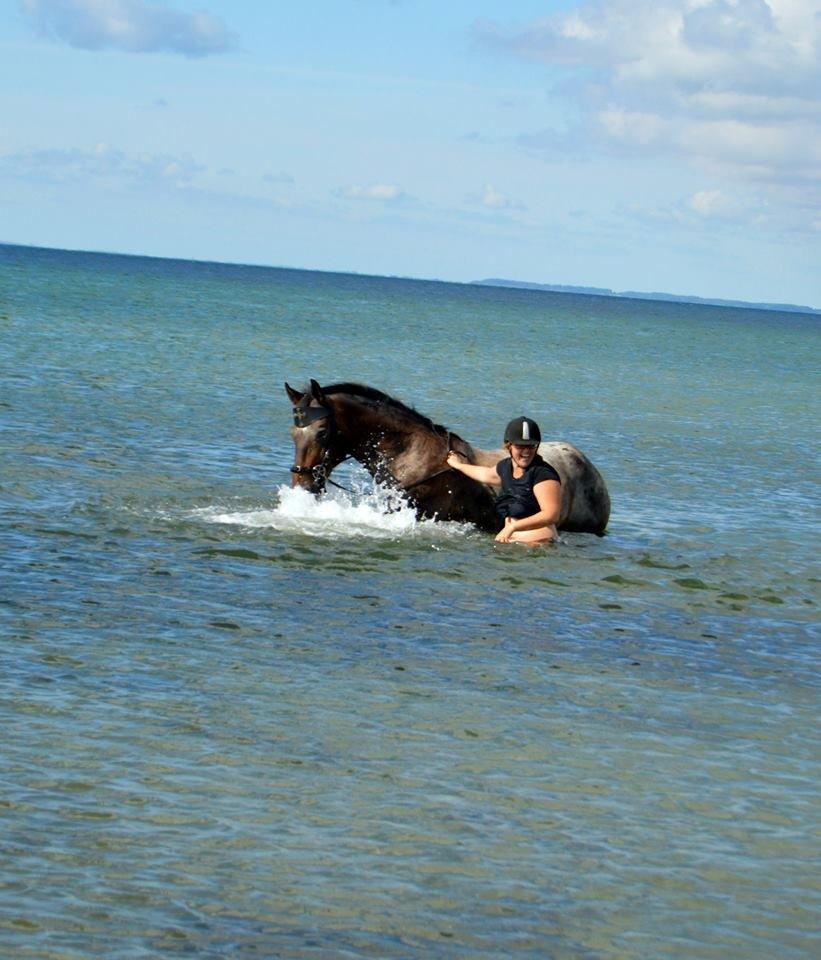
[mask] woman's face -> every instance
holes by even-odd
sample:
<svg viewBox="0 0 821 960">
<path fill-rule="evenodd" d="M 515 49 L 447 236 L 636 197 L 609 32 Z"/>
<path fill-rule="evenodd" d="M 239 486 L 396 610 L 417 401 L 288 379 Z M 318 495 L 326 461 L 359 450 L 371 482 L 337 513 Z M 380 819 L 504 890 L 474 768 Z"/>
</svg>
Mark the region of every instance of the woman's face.
<svg viewBox="0 0 821 960">
<path fill-rule="evenodd" d="M 525 469 L 532 463 L 537 451 L 537 446 L 532 444 L 519 444 L 511 443 L 509 447 L 512 460 L 515 466 L 521 469 Z"/>
</svg>

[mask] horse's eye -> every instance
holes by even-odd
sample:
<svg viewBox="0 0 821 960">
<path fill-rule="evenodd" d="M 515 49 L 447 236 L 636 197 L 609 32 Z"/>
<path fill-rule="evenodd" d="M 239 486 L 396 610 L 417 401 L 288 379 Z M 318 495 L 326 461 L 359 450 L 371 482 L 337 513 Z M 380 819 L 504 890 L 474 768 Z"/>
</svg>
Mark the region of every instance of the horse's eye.
<svg viewBox="0 0 821 960">
<path fill-rule="evenodd" d="M 323 429 L 318 430 L 316 435 L 316 439 L 322 441 L 326 440 L 328 436 L 328 430 L 325 428 L 321 428 Z"/>
</svg>

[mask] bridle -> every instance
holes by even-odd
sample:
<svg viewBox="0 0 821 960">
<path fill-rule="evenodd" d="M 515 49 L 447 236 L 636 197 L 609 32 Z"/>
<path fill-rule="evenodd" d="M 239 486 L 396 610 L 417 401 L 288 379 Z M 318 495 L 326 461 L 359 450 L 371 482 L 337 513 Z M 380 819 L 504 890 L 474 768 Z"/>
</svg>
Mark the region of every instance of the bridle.
<svg viewBox="0 0 821 960">
<path fill-rule="evenodd" d="M 329 433 L 336 435 L 336 422 L 333 409 L 324 405 L 311 406 L 311 397 L 306 394 L 293 409 L 294 425 L 302 428 L 322 419 L 328 419 Z M 295 464 L 290 467 L 290 472 L 297 476 L 310 476 L 315 484 L 325 483 L 330 484 L 348 493 L 354 492 L 332 480 L 328 466 L 330 456 L 331 440 L 326 443 L 321 461 L 311 467 Z M 406 492 L 453 470 L 449 465 L 433 473 L 407 484 L 401 484 L 385 469 L 386 479 L 396 488 Z M 448 430 L 445 438 L 446 454 L 450 452 L 452 435 Z M 353 455 L 349 454 L 338 463 L 351 459 Z"/>
<path fill-rule="evenodd" d="M 294 425 L 301 428 L 322 419 L 328 419 L 329 429 L 335 433 L 336 425 L 333 409 L 322 405 L 316 406 L 310 406 L 311 397 L 307 393 L 293 409 Z M 294 463 L 290 468 L 291 473 L 298 476 L 310 476 L 314 483 L 330 483 L 338 487 L 340 486 L 330 479 L 328 465 L 331 444 L 327 443 L 324 448 L 323 456 L 320 462 L 311 467 Z"/>
</svg>

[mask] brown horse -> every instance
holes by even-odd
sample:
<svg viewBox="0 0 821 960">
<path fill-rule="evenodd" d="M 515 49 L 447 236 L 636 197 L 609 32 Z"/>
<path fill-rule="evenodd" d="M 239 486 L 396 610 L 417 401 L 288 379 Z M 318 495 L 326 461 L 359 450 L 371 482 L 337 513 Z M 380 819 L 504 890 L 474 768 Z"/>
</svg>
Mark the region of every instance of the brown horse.
<svg viewBox="0 0 821 960">
<path fill-rule="evenodd" d="M 300 392 L 285 384 L 285 389 L 293 405 L 295 458 L 292 483 L 317 495 L 323 491 L 333 469 L 348 458 L 356 459 L 379 482 L 401 491 L 414 506 L 419 517 L 471 523 L 488 532 L 497 532 L 503 524 L 494 508 L 494 494 L 492 488 L 448 467 L 444 460 L 451 449 L 470 462 L 491 466 L 507 455 L 504 450 L 488 451 L 476 449 L 462 438 L 418 413 L 398 400 L 374 388 L 352 383 L 340 383 L 323 388 L 313 379 L 308 390 Z M 562 481 L 562 507 L 558 527 L 565 530 L 603 534 L 610 516 L 610 499 L 603 479 L 594 465 L 579 451 L 566 442 L 541 443 L 540 455 L 558 471 Z"/>
</svg>

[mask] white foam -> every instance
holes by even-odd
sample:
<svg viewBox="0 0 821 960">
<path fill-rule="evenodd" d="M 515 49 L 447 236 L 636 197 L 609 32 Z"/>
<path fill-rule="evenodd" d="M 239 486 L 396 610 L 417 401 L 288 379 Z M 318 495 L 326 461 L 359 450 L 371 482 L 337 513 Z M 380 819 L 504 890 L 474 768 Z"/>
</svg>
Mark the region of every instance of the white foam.
<svg viewBox="0 0 821 960">
<path fill-rule="evenodd" d="M 282 486 L 277 490 L 278 503 L 271 508 L 232 510 L 217 506 L 201 508 L 190 513 L 191 517 L 209 523 L 308 535 L 330 539 L 345 539 L 360 538 L 383 539 L 419 538 L 435 540 L 462 538 L 475 531 L 472 526 L 451 522 L 440 523 L 429 520 L 418 520 L 413 509 L 395 493 L 374 485 L 357 489 L 352 494 L 337 490 L 325 493 L 319 500 L 303 489 Z"/>
</svg>

